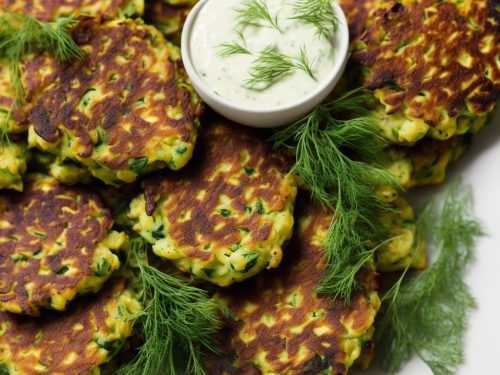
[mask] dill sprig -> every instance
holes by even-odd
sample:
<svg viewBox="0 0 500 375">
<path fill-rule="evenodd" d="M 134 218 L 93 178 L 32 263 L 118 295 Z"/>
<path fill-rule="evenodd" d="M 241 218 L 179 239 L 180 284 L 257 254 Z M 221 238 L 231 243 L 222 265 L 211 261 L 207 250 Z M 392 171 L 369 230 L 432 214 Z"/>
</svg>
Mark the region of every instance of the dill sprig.
<svg viewBox="0 0 500 375">
<path fill-rule="evenodd" d="M 7 12 L 3 12 L 0 17 L 0 57 L 5 58 L 9 61 L 10 66 L 12 86 L 14 91 L 13 101 L 2 129 L 2 140 L 7 136 L 7 126 L 12 114 L 13 108 L 19 104 L 24 93 L 23 87 L 21 81 L 20 66 L 22 58 L 26 55 L 34 51 L 46 51 L 50 53 L 60 62 L 83 58 L 83 54 L 79 47 L 73 40 L 67 30 L 70 27 L 76 22 L 73 18 L 67 17 L 62 17 L 53 22 L 42 22 L 27 14 L 22 14 Z"/>
<path fill-rule="evenodd" d="M 295 69 L 299 69 L 305 71 L 311 78 L 316 79 L 312 71 L 311 64 L 305 48 L 302 46 L 297 56 L 291 57 L 279 52 L 275 46 L 268 46 L 263 49 L 252 63 L 250 67 L 249 74 L 250 77 L 245 81 L 244 86 L 251 89 L 256 88 L 260 89 L 268 87 L 281 78 Z"/>
<path fill-rule="evenodd" d="M 294 57 L 295 63 L 295 68 L 302 70 L 307 73 L 310 77 L 316 80 L 311 67 L 313 63 L 309 59 L 305 46 L 301 46 L 301 47 L 298 54 Z"/>
<path fill-rule="evenodd" d="M 292 10 L 293 16 L 289 19 L 295 19 L 304 21 L 304 22 L 312 24 L 316 29 L 316 35 L 319 37 L 323 36 L 330 39 L 332 35 L 337 29 L 339 22 L 333 11 L 331 0 L 297 0 L 292 3 Z"/>
<path fill-rule="evenodd" d="M 278 14 L 272 16 L 269 9 L 267 5 L 264 1 L 260 0 L 246 0 L 240 8 L 234 8 L 237 14 L 236 19 L 238 23 L 239 28 L 243 29 L 248 26 L 254 26 L 259 27 L 263 26 L 262 22 L 275 29 L 280 31 L 278 23 Z"/>
<path fill-rule="evenodd" d="M 379 217 L 392 209 L 375 191 L 373 187 L 387 184 L 398 188 L 397 179 L 381 167 L 384 159 L 384 139 L 364 105 L 368 97 L 366 91 L 359 89 L 348 92 L 337 99 L 318 106 L 308 115 L 294 124 L 275 133 L 271 139 L 276 147 L 285 146 L 295 149 L 296 161 L 290 173 L 296 174 L 309 189 L 312 198 L 335 213 L 328 229 L 324 243 L 326 266 L 316 292 L 336 298 L 342 298 L 349 304 L 352 293 L 358 286 L 356 274 L 370 258 L 373 252 L 369 247 L 374 241 L 381 240 L 385 233 Z"/>
<path fill-rule="evenodd" d="M 141 238 L 131 240 L 129 251 L 129 261 L 139 269 L 133 286 L 142 294 L 142 301 L 145 309 L 133 317 L 141 327 L 144 342 L 133 361 L 118 371 L 117 375 L 156 374 L 176 374 L 179 369 L 184 369 L 186 374 L 199 375 L 205 375 L 201 358 L 203 351 L 218 351 L 213 337 L 221 326 L 220 314 L 229 315 L 227 309 L 209 298 L 207 292 L 191 285 L 187 282 L 147 264 L 147 242 Z"/>
<path fill-rule="evenodd" d="M 463 362 L 463 343 L 462 338 L 466 323 L 468 312 L 476 305 L 463 278 L 463 272 L 472 257 L 477 237 L 483 234 L 479 223 L 471 215 L 472 195 L 470 188 L 465 188 L 456 183 L 443 194 L 438 196 L 425 206 L 419 217 L 418 225 L 437 252 L 434 262 L 425 270 L 412 277 L 406 269 L 400 278 L 384 296 L 381 323 L 378 331 L 379 343 L 377 347 L 381 349 L 382 364 L 390 372 L 396 372 L 414 354 L 418 355 L 430 368 L 437 375 L 453 373 L 457 366 Z"/>
<path fill-rule="evenodd" d="M 222 43 L 218 46 L 219 50 L 218 55 L 221 57 L 225 57 L 237 54 L 251 54 L 251 52 L 243 45 L 236 41 L 234 41 L 230 43 Z"/>
<path fill-rule="evenodd" d="M 254 88 L 259 85 L 265 85 L 266 87 L 276 80 L 294 69 L 294 64 L 291 58 L 279 52 L 275 46 L 268 46 L 261 51 L 256 59 L 252 63 L 249 72 L 250 77 L 245 82 L 245 87 L 250 88 Z"/>
<path fill-rule="evenodd" d="M 221 57 L 225 57 L 236 54 L 251 54 L 247 47 L 244 35 L 242 30 L 234 30 L 241 42 L 234 40 L 230 43 L 226 42 L 222 43 L 218 46 L 219 50 L 218 55 Z"/>
</svg>

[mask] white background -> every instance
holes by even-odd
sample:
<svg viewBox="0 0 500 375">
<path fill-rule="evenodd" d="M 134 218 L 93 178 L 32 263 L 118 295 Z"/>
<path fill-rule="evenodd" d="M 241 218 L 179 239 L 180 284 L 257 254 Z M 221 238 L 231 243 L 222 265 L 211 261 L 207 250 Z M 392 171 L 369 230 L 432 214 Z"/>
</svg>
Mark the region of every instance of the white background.
<svg viewBox="0 0 500 375">
<path fill-rule="evenodd" d="M 458 375 L 500 375 L 500 110 L 496 114 L 490 124 L 483 128 L 474 139 L 470 150 L 457 162 L 451 167 L 448 176 L 448 182 L 460 177 L 463 183 L 471 185 L 474 193 L 474 214 L 480 220 L 487 235 L 479 240 L 475 255 L 475 259 L 468 268 L 465 277 L 479 307 L 470 314 L 469 327 L 465 337 L 465 362 L 458 370 Z M 400 375 L 426 375 L 432 372 L 418 359 L 414 358 L 410 363 L 401 370 Z M 415 201 L 422 201 L 442 189 L 439 187 L 428 187 L 415 190 L 412 194 Z M 373 368 L 367 371 L 353 370 L 352 374 L 379 375 L 385 373 L 380 370 Z"/>
</svg>

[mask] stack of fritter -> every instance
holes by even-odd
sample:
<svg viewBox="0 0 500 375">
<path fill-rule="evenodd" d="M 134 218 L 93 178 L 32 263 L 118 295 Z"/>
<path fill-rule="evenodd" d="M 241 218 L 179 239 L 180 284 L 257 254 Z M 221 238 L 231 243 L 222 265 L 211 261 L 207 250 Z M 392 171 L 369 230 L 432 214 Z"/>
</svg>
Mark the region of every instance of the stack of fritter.
<svg viewBox="0 0 500 375">
<path fill-rule="evenodd" d="M 132 332 L 132 315 L 140 311 L 141 307 L 131 290 L 127 288 L 127 279 L 112 277 L 105 289 L 94 296 L 84 297 L 75 302 L 63 313 L 44 312 L 37 319 L 1 312 L 0 317 L 1 334 L 0 339 L 0 368 L 4 374 L 99 374 L 99 365 L 107 362 L 121 349 L 125 340 Z"/>
<path fill-rule="evenodd" d="M 366 368 L 373 352 L 374 320 L 380 305 L 375 271 L 395 271 L 406 267 L 425 268 L 423 242 L 417 230 L 412 208 L 397 192 L 383 186 L 373 187 L 395 209 L 381 218 L 391 241 L 368 244 L 378 252 L 356 275 L 360 288 L 349 303 L 317 294 L 316 288 L 325 268 L 323 243 L 332 214 L 307 199 L 307 189 L 289 172 L 295 160 L 290 150 L 275 149 L 267 142 L 270 132 L 245 128 L 210 113 L 202 117 L 203 107 L 184 72 L 177 47 L 184 19 L 196 1 L 153 0 L 93 1 L 22 1 L 0 0 L 0 11 L 27 13 L 47 22 L 69 14 L 78 19 L 69 32 L 86 57 L 61 64 L 48 53 L 33 52 L 22 60 L 21 79 L 23 95 L 14 106 L 15 86 L 9 61 L 0 59 L 0 120 L 4 123 L 0 149 L 0 257 L 0 374 L 95 374 L 122 349 L 133 334 L 135 315 L 144 308 L 127 257 L 131 237 L 141 237 L 150 244 L 150 251 L 166 261 L 160 270 L 190 279 L 233 312 L 217 337 L 223 351 L 203 358 L 209 374 L 344 374 L 353 363 Z M 443 182 L 447 165 L 462 154 L 472 133 L 486 123 L 499 91 L 498 10 L 490 0 L 473 0 L 462 2 L 423 0 L 393 3 L 382 0 L 341 0 L 351 24 L 354 69 L 362 69 L 364 84 L 374 93 L 370 108 L 388 142 L 389 170 L 399 178 L 403 187 Z M 297 193 L 301 195 L 299 208 L 293 212 Z"/>
<path fill-rule="evenodd" d="M 362 70 L 362 83 L 373 92 L 373 112 L 377 118 L 381 130 L 390 142 L 399 146 L 392 147 L 389 153 L 396 163 L 405 160 L 405 169 L 410 178 L 404 183 L 405 187 L 442 183 L 444 179 L 447 165 L 458 158 L 467 148 L 471 136 L 488 122 L 500 92 L 500 67 L 497 60 L 500 50 L 500 11 L 493 0 L 444 1 L 430 0 L 409 1 L 365 0 L 341 0 L 340 4 L 346 12 L 350 25 L 353 54 L 350 69 Z M 404 147 L 417 144 L 416 148 Z"/>
<path fill-rule="evenodd" d="M 380 305 L 380 300 L 376 291 L 375 271 L 370 264 L 357 275 L 362 287 L 352 298 L 351 304 L 347 305 L 341 300 L 333 300 L 316 294 L 315 290 L 323 272 L 324 261 L 322 244 L 332 217 L 320 206 L 303 200 L 297 210 L 298 226 L 287 250 L 287 257 L 280 268 L 260 275 L 240 285 L 218 291 L 214 297 L 229 307 L 234 315 L 220 335 L 219 340 L 224 351 L 222 355 L 211 355 L 205 360 L 209 374 L 343 374 L 356 360 L 362 365 L 367 365 L 373 346 L 374 320 Z"/>
<path fill-rule="evenodd" d="M 120 254 L 125 248 L 127 237 L 125 233 L 113 231 L 110 213 L 98 195 L 85 189 L 65 186 L 53 178 L 39 174 L 30 174 L 26 179 L 24 192 L 1 192 L 0 197 L 0 309 L 7 311 L 0 313 L 0 364 L 4 374 L 55 373 L 89 373 L 113 356 L 132 333 L 132 323 L 130 317 L 142 309 L 133 291 L 127 288 L 129 280 L 109 276 L 120 266 Z M 63 313 L 52 313 L 41 309 L 67 310 Z M 76 295 L 87 294 L 85 298 L 79 297 L 76 302 L 71 302 Z"/>
<path fill-rule="evenodd" d="M 51 21 L 62 15 L 79 17 L 78 23 L 70 30 L 72 37 L 85 54 L 85 59 L 64 64 L 56 61 L 47 53 L 33 53 L 22 61 L 23 96 L 13 105 L 16 95 L 10 60 L 2 60 L 0 108 L 4 123 L 0 153 L 0 188 L 8 188 L 0 193 L 0 310 L 0 369 L 2 373 L 21 374 L 55 373 L 74 374 L 99 373 L 99 366 L 109 361 L 122 347 L 132 332 L 135 314 L 142 310 L 136 291 L 131 289 L 130 273 L 124 271 L 128 239 L 126 232 L 115 230 L 113 217 L 100 195 L 88 186 L 69 187 L 63 183 L 97 182 L 89 176 L 95 176 L 107 184 L 116 185 L 135 180 L 137 176 L 152 170 L 166 167 L 177 169 L 185 165 L 191 156 L 197 134 L 199 105 L 197 97 L 185 82 L 187 78 L 179 63 L 179 51 L 166 41 L 160 32 L 141 21 L 116 17 L 142 15 L 143 2 L 5 2 L 0 2 L 1 12 L 25 12 L 42 20 Z M 28 169 L 31 173 L 23 177 L 29 157 L 27 139 L 34 155 Z"/>
<path fill-rule="evenodd" d="M 30 154 L 27 149 L 25 133 L 28 128 L 28 121 L 29 103 L 24 103 L 23 98 L 16 98 L 14 86 L 8 61 L 4 57 L 0 61 L 0 121 L 4 122 L 8 119 L 8 124 L 3 126 L 0 145 L 0 188 L 9 188 L 22 191 L 22 176 L 26 170 L 26 164 Z M 63 16 L 72 16 L 76 17 L 85 14 L 100 18 L 112 18 L 126 16 L 141 16 L 144 9 L 143 0 L 132 0 L 108 2 L 104 1 L 85 0 L 69 2 L 64 0 L 56 1 L 47 1 L 43 0 L 35 1 L 0 0 L 0 14 L 7 12 L 29 14 L 42 21 L 51 21 Z M 15 99 L 22 102 L 14 106 L 12 104 Z M 45 75 L 45 71 L 38 71 L 37 76 Z M 5 141 L 8 135 L 9 141 Z"/>
</svg>

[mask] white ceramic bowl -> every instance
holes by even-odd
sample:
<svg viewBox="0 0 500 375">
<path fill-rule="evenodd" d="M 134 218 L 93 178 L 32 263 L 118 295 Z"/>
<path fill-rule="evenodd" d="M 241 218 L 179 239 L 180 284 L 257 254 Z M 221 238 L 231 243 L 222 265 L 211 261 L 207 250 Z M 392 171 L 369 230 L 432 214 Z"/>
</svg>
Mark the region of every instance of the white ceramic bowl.
<svg viewBox="0 0 500 375">
<path fill-rule="evenodd" d="M 253 107 L 245 106 L 215 94 L 199 76 L 194 67 L 191 56 L 191 34 L 199 13 L 203 12 L 203 8 L 209 0 L 202 0 L 192 9 L 184 25 L 181 43 L 181 48 L 183 63 L 195 89 L 205 102 L 216 111 L 227 118 L 249 126 L 270 128 L 290 124 L 304 116 L 316 106 L 322 102 L 333 89 L 341 77 L 348 59 L 349 31 L 344 13 L 337 3 L 332 3 L 333 10 L 339 21 L 338 28 L 334 35 L 333 43 L 337 46 L 334 64 L 327 78 L 317 86 L 315 90 L 300 99 L 284 105 L 269 107 Z"/>
</svg>

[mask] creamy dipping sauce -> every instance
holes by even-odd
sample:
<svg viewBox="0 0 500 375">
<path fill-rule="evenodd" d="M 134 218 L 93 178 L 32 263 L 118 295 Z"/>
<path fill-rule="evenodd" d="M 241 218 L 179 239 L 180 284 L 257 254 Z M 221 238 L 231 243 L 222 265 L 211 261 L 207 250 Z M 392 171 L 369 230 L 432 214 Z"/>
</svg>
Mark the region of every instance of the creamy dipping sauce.
<svg viewBox="0 0 500 375">
<path fill-rule="evenodd" d="M 269 26 L 248 26 L 243 29 L 244 44 L 236 31 L 238 25 L 236 8 L 241 8 L 246 0 L 209 0 L 200 11 L 194 23 L 190 43 L 190 52 L 193 65 L 200 79 L 217 95 L 247 107 L 270 107 L 291 104 L 310 94 L 326 79 L 333 69 L 336 49 L 335 37 L 332 41 L 324 36 L 318 36 L 315 26 L 302 20 L 291 19 L 293 12 L 291 0 L 264 0 L 272 16 L 277 15 L 279 30 Z M 314 78 L 305 71 L 296 68 L 265 87 L 248 88 L 244 85 L 250 77 L 250 70 L 259 53 L 269 46 L 275 47 L 279 52 L 288 56 L 297 56 L 301 48 L 305 48 Z M 245 45 L 250 54 L 235 54 L 227 56 L 220 56 L 221 44 L 235 42 Z"/>
</svg>

